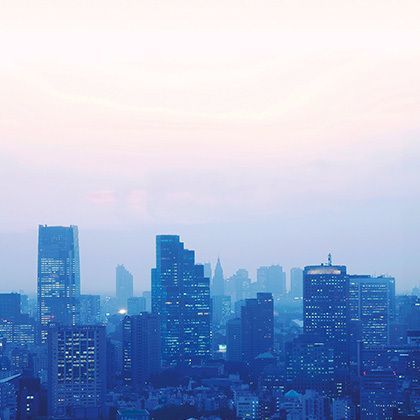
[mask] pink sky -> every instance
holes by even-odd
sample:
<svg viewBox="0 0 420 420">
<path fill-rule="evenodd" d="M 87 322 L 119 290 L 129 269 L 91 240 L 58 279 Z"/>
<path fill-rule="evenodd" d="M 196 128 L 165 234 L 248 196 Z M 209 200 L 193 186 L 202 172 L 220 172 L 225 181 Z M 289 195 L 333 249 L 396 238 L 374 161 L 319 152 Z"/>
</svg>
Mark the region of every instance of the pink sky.
<svg viewBox="0 0 420 420">
<path fill-rule="evenodd" d="M 82 232 L 147 230 L 150 240 L 163 230 L 185 233 L 187 246 L 198 248 L 200 258 L 213 261 L 221 252 L 230 271 L 249 262 L 251 272 L 259 264 L 281 263 L 287 265 L 314 263 L 330 249 L 359 271 L 393 273 L 407 289 L 420 282 L 419 249 L 420 174 L 417 166 L 420 155 L 420 3 L 416 1 L 164 1 L 20 1 L 2 1 L 0 17 L 0 187 L 3 195 L 0 210 L 0 235 L 32 234 L 38 223 L 57 224 L 78 224 Z M 134 238 L 126 255 L 141 281 L 138 288 L 146 288 L 154 243 L 143 244 L 149 253 L 140 264 L 130 252 L 136 246 Z M 32 288 L 33 260 L 8 273 L 21 287 Z M 95 267 L 99 258 L 92 249 L 84 254 L 86 282 L 96 288 Z M 125 262 L 124 248 L 109 251 L 109 264 L 100 275 L 112 281 L 112 265 Z M 257 247 L 237 252 L 234 237 L 248 231 Z M 0 267 L 19 260 L 19 253 L 11 253 L 0 261 Z M 329 227 L 337 230 L 331 238 L 322 235 Z"/>
</svg>

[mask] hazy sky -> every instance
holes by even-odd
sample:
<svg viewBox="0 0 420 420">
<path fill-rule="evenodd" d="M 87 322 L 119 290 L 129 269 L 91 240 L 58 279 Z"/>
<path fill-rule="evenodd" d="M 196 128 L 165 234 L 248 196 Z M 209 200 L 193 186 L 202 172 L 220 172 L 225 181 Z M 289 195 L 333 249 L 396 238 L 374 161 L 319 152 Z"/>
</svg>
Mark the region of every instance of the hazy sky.
<svg viewBox="0 0 420 420">
<path fill-rule="evenodd" d="M 420 1 L 409 1 L 233 1 L 102 1 L 13 0 L 0 3 L 0 290 L 19 289 L 34 290 L 36 274 L 36 230 L 38 224 L 78 224 L 80 231 L 83 291 L 113 290 L 114 265 L 123 263 L 135 273 L 137 290 L 147 289 L 154 256 L 154 234 L 180 233 L 187 246 L 196 250 L 199 261 L 214 261 L 219 254 L 227 274 L 246 266 L 254 277 L 256 266 L 280 263 L 287 267 L 321 262 L 331 250 L 337 262 L 347 264 L 352 273 L 395 274 L 400 289 L 409 289 L 420 282 Z"/>
</svg>

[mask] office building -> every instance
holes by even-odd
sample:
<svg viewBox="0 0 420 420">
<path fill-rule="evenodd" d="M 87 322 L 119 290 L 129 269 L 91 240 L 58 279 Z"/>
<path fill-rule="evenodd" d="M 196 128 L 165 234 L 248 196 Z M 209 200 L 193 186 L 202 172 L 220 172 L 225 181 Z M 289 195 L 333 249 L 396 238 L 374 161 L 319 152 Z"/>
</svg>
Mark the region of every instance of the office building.
<svg viewBox="0 0 420 420">
<path fill-rule="evenodd" d="M 130 315 L 138 315 L 142 312 L 146 312 L 146 298 L 144 297 L 129 297 L 127 301 L 127 314 Z"/>
<path fill-rule="evenodd" d="M 212 304 L 212 321 L 213 325 L 224 326 L 231 316 L 231 296 L 223 296 L 215 295 L 211 298 Z"/>
<path fill-rule="evenodd" d="M 293 298 L 302 298 L 303 296 L 303 270 L 300 268 L 295 267 L 290 270 L 290 293 Z"/>
<path fill-rule="evenodd" d="M 126 316 L 123 320 L 123 375 L 124 383 L 135 388 L 140 388 L 145 385 L 152 375 L 158 373 L 161 367 L 161 347 L 160 324 L 157 316 L 143 311 L 140 315 Z"/>
<path fill-rule="evenodd" d="M 335 366 L 344 371 L 348 368 L 349 358 L 348 350 L 349 340 L 349 279 L 347 275 L 345 266 L 336 266 L 330 265 L 310 266 L 304 268 L 303 297 L 304 321 L 304 333 L 313 336 L 318 336 L 317 341 L 322 342 L 334 349 Z"/>
<path fill-rule="evenodd" d="M 116 295 L 117 303 L 122 309 L 127 309 L 127 299 L 133 296 L 133 275 L 122 265 L 118 265 L 116 268 Z"/>
<path fill-rule="evenodd" d="M 38 235 L 38 313 L 40 329 L 40 339 L 42 343 L 46 341 L 48 327 L 49 323 L 59 323 L 63 325 L 76 325 L 79 315 L 78 300 L 80 293 L 80 273 L 78 231 L 76 226 L 65 227 L 40 225 Z"/>
<path fill-rule="evenodd" d="M 226 354 L 226 360 L 233 362 L 238 362 L 242 361 L 242 352 L 241 329 L 241 318 L 235 318 L 228 321 L 226 327 L 226 347 L 227 345 Z"/>
<path fill-rule="evenodd" d="M 106 334 L 104 326 L 59 326 L 51 327 L 48 333 L 48 350 L 49 354 L 48 375 L 48 394 L 49 414 L 56 417 L 65 416 L 75 417 L 80 416 L 87 418 L 99 418 L 102 410 L 106 391 L 106 376 L 107 372 L 106 353 Z"/>
<path fill-rule="evenodd" d="M 365 348 L 369 346 L 374 347 L 390 345 L 391 339 L 391 322 L 393 321 L 395 312 L 395 282 L 394 278 L 387 277 L 355 276 L 349 276 L 349 297 L 349 313 L 351 321 L 358 321 L 360 326 L 360 331 L 359 338 L 364 344 Z"/>
<path fill-rule="evenodd" d="M 194 251 L 185 249 L 184 245 L 176 235 L 161 235 L 156 237 L 156 267 L 152 271 L 152 312 L 161 318 L 162 356 L 164 365 L 188 365 L 206 360 L 210 355 L 210 294 L 209 279 L 204 276 L 203 266 L 195 264 L 195 258 Z"/>
<path fill-rule="evenodd" d="M 80 295 L 79 299 L 80 305 L 80 325 L 95 325 L 101 323 L 101 314 L 100 295 Z"/>
<path fill-rule="evenodd" d="M 361 419 L 372 419 L 391 420 L 395 418 L 394 414 L 397 404 L 396 400 L 397 386 L 397 378 L 395 372 L 389 369 L 373 369 L 364 373 L 361 379 L 360 390 L 360 403 Z"/>
<path fill-rule="evenodd" d="M 225 283 L 223 271 L 220 260 L 218 257 L 217 262 L 215 268 L 213 280 L 212 279 L 211 291 L 212 295 L 214 295 L 221 296 L 225 294 Z"/>
<path fill-rule="evenodd" d="M 277 265 L 273 265 L 271 266 L 265 266 L 257 268 L 257 277 L 258 291 L 272 293 L 276 297 L 286 294 L 286 275 L 281 266 Z"/>
<path fill-rule="evenodd" d="M 241 338 L 243 359 L 247 362 L 252 362 L 259 354 L 272 351 L 274 344 L 274 319 L 273 298 L 271 293 L 257 293 L 257 297 L 253 299 L 246 299 L 245 304 L 242 308 L 241 317 Z"/>
</svg>

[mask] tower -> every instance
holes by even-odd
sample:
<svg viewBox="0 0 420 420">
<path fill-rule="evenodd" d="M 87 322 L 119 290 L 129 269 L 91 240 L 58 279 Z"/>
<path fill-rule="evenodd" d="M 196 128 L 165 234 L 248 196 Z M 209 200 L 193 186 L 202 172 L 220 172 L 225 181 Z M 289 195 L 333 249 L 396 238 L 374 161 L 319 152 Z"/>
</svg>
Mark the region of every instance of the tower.
<svg viewBox="0 0 420 420">
<path fill-rule="evenodd" d="M 78 319 L 79 313 L 78 299 L 80 294 L 80 272 L 78 230 L 77 226 L 64 227 L 40 225 L 38 237 L 38 317 L 40 328 L 40 341 L 45 343 L 49 323 L 58 323 L 64 325 L 75 325 Z"/>
</svg>

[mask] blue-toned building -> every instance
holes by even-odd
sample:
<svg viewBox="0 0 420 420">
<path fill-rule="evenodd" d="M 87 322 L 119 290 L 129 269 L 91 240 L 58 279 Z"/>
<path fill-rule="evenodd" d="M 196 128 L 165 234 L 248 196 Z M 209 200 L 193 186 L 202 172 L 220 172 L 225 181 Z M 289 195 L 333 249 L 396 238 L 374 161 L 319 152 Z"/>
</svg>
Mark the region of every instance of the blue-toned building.
<svg viewBox="0 0 420 420">
<path fill-rule="evenodd" d="M 349 276 L 349 293 L 350 291 L 349 308 L 350 319 L 359 323 L 360 332 L 359 337 L 364 344 L 364 348 L 371 347 L 385 346 L 391 343 L 391 322 L 393 321 L 395 313 L 395 279 L 390 277 L 380 276 L 381 277 L 361 276 Z"/>
<path fill-rule="evenodd" d="M 211 291 L 212 295 L 214 295 L 221 296 L 225 294 L 225 283 L 222 265 L 221 266 L 220 258 L 218 258 L 217 261 L 214 272 L 214 274 L 211 287 Z"/>
<path fill-rule="evenodd" d="M 304 333 L 317 336 L 319 341 L 330 345 L 334 350 L 334 357 L 336 366 L 346 368 L 348 364 L 349 316 L 349 280 L 345 266 L 325 265 L 307 266 L 304 270 L 303 297 L 304 321 Z"/>
<path fill-rule="evenodd" d="M 137 315 L 127 316 L 123 319 L 123 379 L 125 384 L 138 389 L 145 385 L 151 376 L 159 372 L 161 367 L 161 342 L 159 318 L 155 315 L 147 312 L 143 312 Z"/>
<path fill-rule="evenodd" d="M 100 418 L 105 398 L 106 388 L 107 367 L 106 356 L 107 355 L 105 326 L 90 326 L 52 326 L 48 332 L 48 394 L 49 414 L 58 418 L 68 416 L 72 418 Z"/>
<path fill-rule="evenodd" d="M 42 343 L 46 341 L 49 323 L 59 323 L 65 325 L 76 325 L 79 315 L 79 307 L 78 300 L 80 293 L 80 268 L 78 234 L 78 229 L 75 225 L 69 227 L 40 225 L 38 237 L 38 316 L 40 328 L 40 338 Z"/>
<path fill-rule="evenodd" d="M 271 293 L 257 293 L 257 297 L 253 299 L 246 299 L 245 304 L 241 310 L 241 342 L 243 359 L 247 362 L 253 362 L 256 357 L 263 353 L 273 351 L 274 343 L 274 315 L 273 298 Z"/>
<path fill-rule="evenodd" d="M 257 269 L 257 279 L 258 291 L 271 293 L 277 297 L 286 294 L 286 275 L 283 269 L 280 265 L 273 265 L 271 266 L 262 266 Z"/>
<path fill-rule="evenodd" d="M 185 249 L 179 237 L 175 235 L 159 235 L 156 239 L 156 268 L 152 269 L 152 312 L 160 317 L 161 323 L 162 352 L 163 364 L 167 366 L 182 365 L 190 365 L 194 363 L 199 363 L 209 358 L 210 354 L 210 291 L 209 278 L 204 277 L 204 269 L 202 265 L 195 264 L 195 256 L 194 251 Z"/>
<path fill-rule="evenodd" d="M 122 309 L 127 309 L 127 300 L 133 296 L 133 275 L 126 269 L 124 265 L 117 265 L 116 270 L 116 295 L 117 303 Z"/>
</svg>

